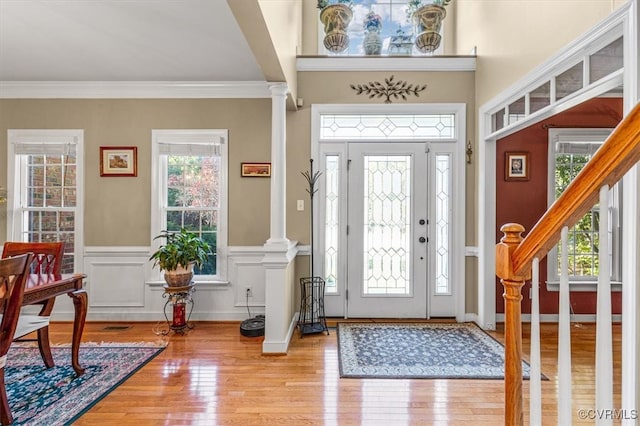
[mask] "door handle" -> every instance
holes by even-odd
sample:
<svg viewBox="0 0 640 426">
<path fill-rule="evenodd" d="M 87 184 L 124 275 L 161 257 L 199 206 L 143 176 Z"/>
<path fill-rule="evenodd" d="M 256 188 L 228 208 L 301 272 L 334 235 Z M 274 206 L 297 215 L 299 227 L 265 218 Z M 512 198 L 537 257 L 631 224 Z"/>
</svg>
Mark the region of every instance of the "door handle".
<svg viewBox="0 0 640 426">
<path fill-rule="evenodd" d="M 426 238 L 424 237 L 419 237 L 419 241 L 420 243 L 424 243 L 426 242 Z"/>
</svg>

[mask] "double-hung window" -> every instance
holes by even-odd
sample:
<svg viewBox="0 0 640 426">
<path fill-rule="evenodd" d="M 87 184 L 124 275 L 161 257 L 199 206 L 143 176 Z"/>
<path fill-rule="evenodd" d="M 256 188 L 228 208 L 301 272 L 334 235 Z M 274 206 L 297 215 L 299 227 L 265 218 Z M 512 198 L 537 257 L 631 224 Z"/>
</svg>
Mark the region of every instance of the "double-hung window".
<svg viewBox="0 0 640 426">
<path fill-rule="evenodd" d="M 152 199 L 152 237 L 164 230 L 177 232 L 184 228 L 194 233 L 209 243 L 214 253 L 203 266 L 194 271 L 196 282 L 211 282 L 224 280 L 226 275 L 227 213 L 227 130 L 154 130 L 152 137 L 152 174 L 153 178 Z M 153 239 L 152 244 L 154 251 L 163 241 Z"/>
<path fill-rule="evenodd" d="M 8 206 L 8 240 L 28 242 L 54 242 L 61 241 L 65 243 L 62 272 L 70 273 L 81 268 L 82 261 L 83 197 L 82 187 L 83 167 L 83 130 L 8 130 Z"/>
<path fill-rule="evenodd" d="M 608 211 L 609 219 L 609 247 L 601 248 L 599 240 L 600 208 L 596 203 L 569 231 L 567 248 L 569 280 L 571 284 L 597 284 L 599 270 L 599 251 L 603 249 L 608 251 L 611 274 L 611 280 L 615 282 L 620 281 L 621 262 L 619 246 L 620 242 L 621 194 L 620 183 L 610 190 Z M 557 199 L 593 156 L 611 132 L 611 129 L 549 129 L 549 169 L 551 174 L 549 181 L 549 206 Z M 559 281 L 560 252 L 557 246 L 548 254 L 548 280 L 552 285 Z"/>
</svg>

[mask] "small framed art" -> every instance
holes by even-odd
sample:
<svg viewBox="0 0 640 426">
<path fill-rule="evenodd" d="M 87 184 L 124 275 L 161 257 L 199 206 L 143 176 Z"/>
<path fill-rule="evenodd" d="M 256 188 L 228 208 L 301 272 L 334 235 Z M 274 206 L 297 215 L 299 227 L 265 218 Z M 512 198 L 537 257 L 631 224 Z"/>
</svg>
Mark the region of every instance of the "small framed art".
<svg viewBox="0 0 640 426">
<path fill-rule="evenodd" d="M 241 163 L 241 177 L 271 177 L 271 163 Z"/>
<path fill-rule="evenodd" d="M 137 147 L 114 146 L 112 147 L 100 147 L 100 176 L 111 177 L 133 177 L 137 176 Z"/>
<path fill-rule="evenodd" d="M 529 152 L 505 152 L 505 181 L 529 181 L 530 169 Z"/>
</svg>

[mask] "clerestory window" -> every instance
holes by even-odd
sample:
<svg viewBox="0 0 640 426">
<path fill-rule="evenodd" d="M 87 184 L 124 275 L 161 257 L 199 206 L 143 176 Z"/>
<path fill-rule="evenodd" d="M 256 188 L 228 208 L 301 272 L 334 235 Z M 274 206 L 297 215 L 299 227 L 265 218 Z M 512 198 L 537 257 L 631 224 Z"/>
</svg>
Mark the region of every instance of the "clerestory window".
<svg viewBox="0 0 640 426">
<path fill-rule="evenodd" d="M 431 56 L 442 52 L 444 40 L 438 49 L 429 53 L 421 53 L 415 46 L 414 42 L 417 31 L 408 13 L 410 0 L 351 0 L 351 8 L 353 12 L 353 17 L 347 29 L 347 33 L 349 37 L 349 47 L 341 53 L 333 53 L 327 50 L 323 44 L 324 33 L 322 24 L 319 24 L 318 51 L 324 54 L 343 56 L 361 56 L 366 54 L 363 45 L 366 34 L 366 16 L 371 12 L 379 16 L 381 25 L 379 31 L 382 42 L 380 56 Z M 442 24 L 440 35 L 447 21 L 445 17 Z M 425 0 L 423 4 L 429 4 Z"/>
</svg>

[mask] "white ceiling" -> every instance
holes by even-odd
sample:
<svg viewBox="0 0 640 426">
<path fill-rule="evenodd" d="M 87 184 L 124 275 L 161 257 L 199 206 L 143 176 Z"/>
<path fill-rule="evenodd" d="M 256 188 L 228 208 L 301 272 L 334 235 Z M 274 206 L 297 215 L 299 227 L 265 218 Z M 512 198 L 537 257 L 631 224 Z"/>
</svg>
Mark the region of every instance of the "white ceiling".
<svg viewBox="0 0 640 426">
<path fill-rule="evenodd" d="M 0 0 L 0 81 L 265 81 L 264 77 L 225 0 Z"/>
</svg>

